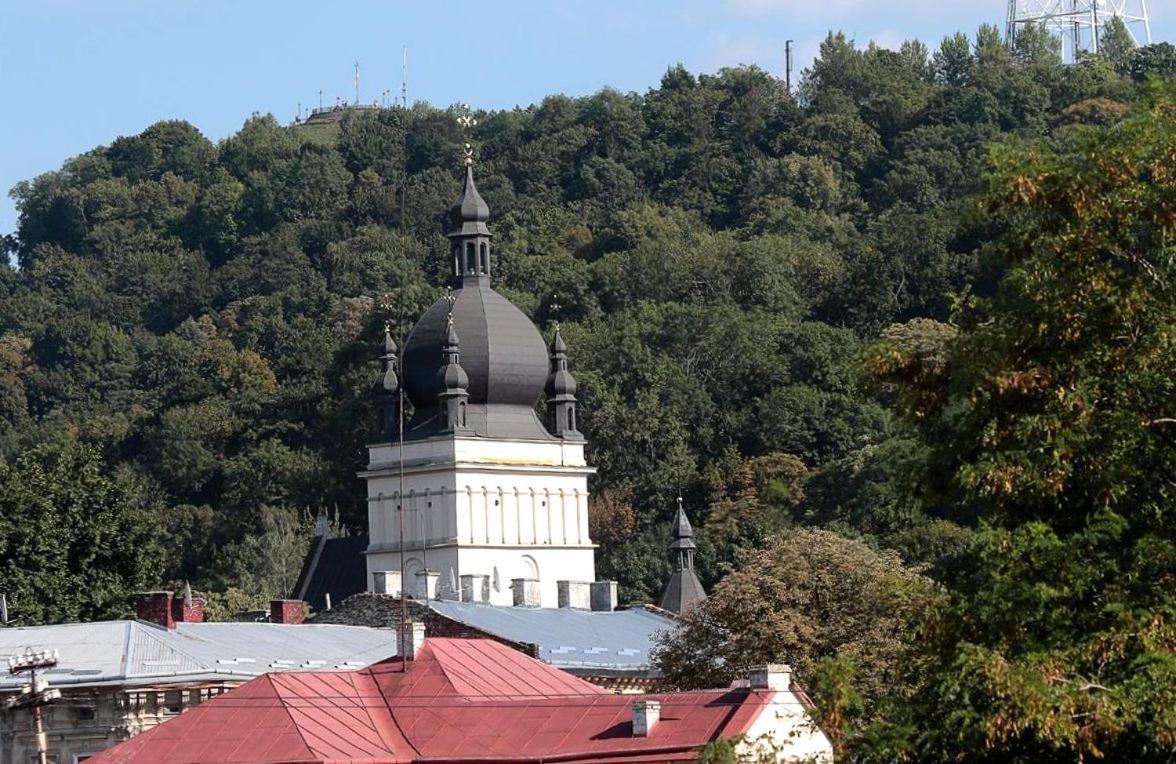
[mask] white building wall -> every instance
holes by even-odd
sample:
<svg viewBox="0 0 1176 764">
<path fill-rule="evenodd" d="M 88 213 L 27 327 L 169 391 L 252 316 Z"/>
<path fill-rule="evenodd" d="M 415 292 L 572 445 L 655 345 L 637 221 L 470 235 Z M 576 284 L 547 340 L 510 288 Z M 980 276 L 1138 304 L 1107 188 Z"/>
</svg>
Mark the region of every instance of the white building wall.
<svg viewBox="0 0 1176 764">
<path fill-rule="evenodd" d="M 776 691 L 772 699 L 757 716 L 748 729 L 736 753 L 740 761 L 769 761 L 812 764 L 833 764 L 834 760 L 832 744 L 808 714 L 799 699 L 790 691 Z"/>
<path fill-rule="evenodd" d="M 491 603 L 512 605 L 511 578 L 538 576 L 545 608 L 557 606 L 556 580 L 595 581 L 594 547 L 589 536 L 587 478 L 595 471 L 585 463 L 583 443 L 556 441 L 515 441 L 444 437 L 405 443 L 404 485 L 406 590 L 419 595 L 415 570 L 425 565 L 441 575 L 429 596 L 452 596 L 450 578 L 459 583 L 462 574 L 497 575 L 498 586 L 490 586 Z M 360 475 L 367 479 L 370 547 L 367 554 L 368 587 L 371 591 L 373 571 L 400 570 L 398 505 L 400 485 L 399 450 L 395 443 L 369 446 L 370 468 Z"/>
</svg>

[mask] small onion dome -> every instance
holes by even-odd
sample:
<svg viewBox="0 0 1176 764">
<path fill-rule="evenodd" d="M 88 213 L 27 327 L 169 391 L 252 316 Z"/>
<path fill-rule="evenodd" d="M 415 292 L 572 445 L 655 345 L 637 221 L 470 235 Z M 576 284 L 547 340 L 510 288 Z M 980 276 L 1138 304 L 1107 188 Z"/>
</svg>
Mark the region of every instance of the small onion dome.
<svg viewBox="0 0 1176 764">
<path fill-rule="evenodd" d="M 389 330 L 386 326 L 383 338 L 379 346 L 380 354 L 380 359 L 383 365 L 383 369 L 376 379 L 374 392 L 378 395 L 392 395 L 399 391 L 400 380 L 397 371 L 397 366 L 399 349 Z"/>
<path fill-rule="evenodd" d="M 451 316 L 450 315 L 443 351 L 444 363 L 436 374 L 438 392 L 457 391 L 466 391 L 469 383 L 469 377 L 459 363 L 459 338 Z"/>
<path fill-rule="evenodd" d="M 548 399 L 559 399 L 564 396 L 574 396 L 577 389 L 576 381 L 568 369 L 567 346 L 557 325 L 553 340 L 550 347 L 551 372 L 546 380 L 545 391 Z"/>
</svg>

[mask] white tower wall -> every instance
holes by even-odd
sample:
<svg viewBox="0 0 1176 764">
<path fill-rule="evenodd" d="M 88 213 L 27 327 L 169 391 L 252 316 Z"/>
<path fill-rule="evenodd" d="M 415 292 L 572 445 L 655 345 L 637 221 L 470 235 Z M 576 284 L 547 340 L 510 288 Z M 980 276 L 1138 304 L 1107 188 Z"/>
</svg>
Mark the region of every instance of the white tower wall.
<svg viewBox="0 0 1176 764">
<path fill-rule="evenodd" d="M 585 461 L 583 442 L 514 440 L 445 436 L 404 444 L 404 547 L 407 592 L 422 596 L 423 577 L 414 574 L 426 567 L 438 574 L 428 596 L 456 599 L 461 575 L 487 576 L 490 603 L 512 605 L 511 578 L 539 578 L 544 608 L 557 606 L 556 580 L 595 581 L 594 546 L 589 538 L 587 477 L 595 472 Z M 400 570 L 400 519 L 397 512 L 401 485 L 398 444 L 370 445 L 368 470 L 359 474 L 367 480 L 370 545 L 367 552 L 368 590 L 373 588 L 372 572 Z"/>
</svg>

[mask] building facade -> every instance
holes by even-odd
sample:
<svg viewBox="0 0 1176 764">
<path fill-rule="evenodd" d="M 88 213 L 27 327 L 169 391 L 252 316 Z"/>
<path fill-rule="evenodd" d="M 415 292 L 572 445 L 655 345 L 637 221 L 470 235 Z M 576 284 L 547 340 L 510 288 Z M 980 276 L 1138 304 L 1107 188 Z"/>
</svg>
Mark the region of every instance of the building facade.
<svg viewBox="0 0 1176 764">
<path fill-rule="evenodd" d="M 58 665 L 41 674 L 61 695 L 61 699 L 42 708 L 50 762 L 74 764 L 159 725 L 265 673 L 295 671 L 343 671 L 361 668 L 395 654 L 396 644 L 393 630 L 330 624 L 300 624 L 302 602 L 274 601 L 269 622 L 204 623 L 201 599 L 173 597 L 171 592 L 151 592 L 138 597 L 139 619 L 0 629 L 0 658 L 49 648 L 58 651 Z M 31 710 L 4 708 L 4 699 L 18 693 L 27 676 L 0 675 L 0 764 L 29 764 L 38 760 Z"/>
</svg>

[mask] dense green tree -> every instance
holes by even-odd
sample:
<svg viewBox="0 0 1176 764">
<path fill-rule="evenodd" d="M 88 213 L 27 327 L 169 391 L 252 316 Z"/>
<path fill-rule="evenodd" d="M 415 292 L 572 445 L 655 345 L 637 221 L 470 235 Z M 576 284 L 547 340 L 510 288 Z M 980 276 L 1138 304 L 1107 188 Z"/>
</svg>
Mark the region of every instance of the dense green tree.
<svg viewBox="0 0 1176 764">
<path fill-rule="evenodd" d="M 6 592 L 11 618 L 21 625 L 121 617 L 132 610 L 132 593 L 157 586 L 165 558 L 164 507 L 157 502 L 155 488 L 125 468 L 108 469 L 94 450 L 68 438 L 28 450 L 12 463 L 0 463 L 0 591 Z"/>
<path fill-rule="evenodd" d="M 873 362 L 879 374 L 902 389 L 903 411 L 920 428 L 930 448 L 929 470 L 945 478 L 928 486 L 965 515 L 978 511 L 983 522 L 966 564 L 945 579 L 952 588 L 951 605 L 928 628 L 930 675 L 914 704 L 898 706 L 889 729 L 906 729 L 906 738 L 877 755 L 927 761 L 958 760 L 1058 761 L 1104 757 L 1108 760 L 1167 761 L 1176 742 L 1174 636 L 1176 564 L 1176 475 L 1172 473 L 1173 329 L 1173 229 L 1176 189 L 1169 167 L 1176 140 L 1173 93 L 1158 87 L 1126 120 L 1112 127 L 1074 127 L 1051 144 L 1000 151 L 987 206 L 1008 228 L 992 249 L 1008 268 L 995 295 L 968 304 L 959 335 L 946 341 L 947 360 L 931 367 L 890 339 L 879 347 Z"/>
<path fill-rule="evenodd" d="M 869 718 L 880 701 L 908 696 L 911 690 L 904 659 L 905 646 L 918 622 L 932 608 L 939 597 L 932 582 L 903 565 L 895 553 L 877 553 L 863 543 L 823 530 L 787 531 L 741 562 L 740 569 L 727 576 L 704 602 L 685 613 L 680 629 L 662 636 L 654 657 L 667 682 L 678 688 L 721 687 L 746 674 L 753 666 L 787 660 L 800 683 L 813 689 L 824 688 L 838 672 L 852 676 L 852 691 L 862 699 L 853 701 L 854 712 Z M 842 718 L 836 727 L 828 716 L 823 726 L 840 742 L 851 719 Z M 836 705 L 818 693 L 826 711 Z M 839 693 L 838 703 L 846 705 L 845 693 Z"/>
</svg>

